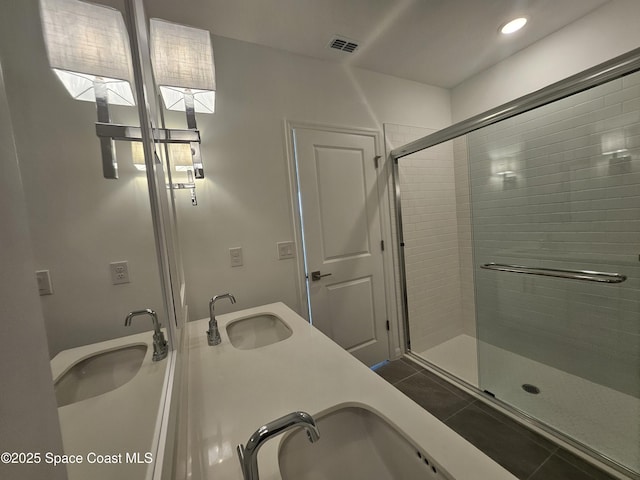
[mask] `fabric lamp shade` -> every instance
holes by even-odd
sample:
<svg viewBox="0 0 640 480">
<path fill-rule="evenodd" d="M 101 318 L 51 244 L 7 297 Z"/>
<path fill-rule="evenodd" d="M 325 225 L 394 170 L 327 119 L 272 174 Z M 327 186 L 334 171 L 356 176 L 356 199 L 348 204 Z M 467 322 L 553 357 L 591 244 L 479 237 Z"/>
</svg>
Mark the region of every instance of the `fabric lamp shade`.
<svg viewBox="0 0 640 480">
<path fill-rule="evenodd" d="M 182 143 L 184 144 L 169 144 L 169 156 L 170 162 L 174 167 L 176 171 L 185 171 L 194 169 L 192 157 L 192 153 L 190 145 Z"/>
<path fill-rule="evenodd" d="M 172 110 L 185 111 L 186 107 L 184 97 L 185 93 L 193 95 L 195 111 L 201 113 L 214 113 L 215 107 L 215 70 L 213 53 L 210 35 L 208 31 L 156 19 L 150 19 L 150 37 L 152 61 L 156 83 L 160 89 L 166 108 Z"/>
<path fill-rule="evenodd" d="M 603 155 L 609 155 L 626 152 L 627 151 L 625 134 L 623 130 L 617 130 L 605 133 L 601 137 L 601 146 Z"/>
<path fill-rule="evenodd" d="M 77 0 L 40 0 L 44 37 L 50 65 L 72 96 L 78 100 L 95 101 L 94 81 L 98 80 L 107 86 L 107 96 L 109 104 L 128 105 L 136 105 L 130 84 L 132 77 L 131 56 L 128 36 L 122 15 L 118 10 Z"/>
<path fill-rule="evenodd" d="M 173 165 L 176 171 L 185 171 L 194 169 L 192 158 L 190 144 L 179 143 L 177 144 L 168 144 L 169 158 L 170 164 Z M 131 145 L 133 166 L 140 171 L 146 170 L 143 147 L 141 142 L 132 142 Z"/>
<path fill-rule="evenodd" d="M 131 150 L 132 160 L 134 167 L 138 170 L 142 171 L 146 171 L 146 166 L 145 162 L 143 146 L 141 142 L 131 142 Z"/>
</svg>

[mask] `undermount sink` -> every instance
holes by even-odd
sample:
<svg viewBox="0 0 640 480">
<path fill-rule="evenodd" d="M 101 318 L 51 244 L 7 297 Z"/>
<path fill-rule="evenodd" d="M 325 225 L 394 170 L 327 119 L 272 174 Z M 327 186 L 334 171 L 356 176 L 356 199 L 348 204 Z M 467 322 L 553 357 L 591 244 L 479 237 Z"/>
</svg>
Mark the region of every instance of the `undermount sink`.
<svg viewBox="0 0 640 480">
<path fill-rule="evenodd" d="M 227 325 L 226 329 L 231 343 L 235 348 L 243 350 L 253 349 L 279 342 L 288 338 L 292 335 L 292 330 L 277 316 L 270 314 L 261 314 L 233 321 Z"/>
<path fill-rule="evenodd" d="M 141 366 L 147 350 L 147 344 L 136 344 L 112 350 L 96 353 L 80 361 L 67 370 L 56 382 L 54 386 L 58 407 L 64 406 L 106 393 L 127 383 L 136 375 Z"/>
<path fill-rule="evenodd" d="M 445 479 L 451 478 L 424 452 L 417 448 L 394 427 L 376 414 L 364 408 L 350 406 L 342 408 L 315 419 L 321 437 L 314 443 L 308 442 L 304 431 L 296 430 L 284 438 L 281 444 L 278 457 L 282 480 L 342 480 Z"/>
</svg>

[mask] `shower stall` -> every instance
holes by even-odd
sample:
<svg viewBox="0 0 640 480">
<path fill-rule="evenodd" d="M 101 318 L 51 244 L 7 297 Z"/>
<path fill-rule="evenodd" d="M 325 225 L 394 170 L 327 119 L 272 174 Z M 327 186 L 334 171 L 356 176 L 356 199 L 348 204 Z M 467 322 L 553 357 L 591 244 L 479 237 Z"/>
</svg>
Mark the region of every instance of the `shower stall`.
<svg viewBox="0 0 640 480">
<path fill-rule="evenodd" d="M 408 355 L 455 381 L 460 382 L 517 415 L 634 479 L 640 475 L 640 48 L 594 68 L 498 108 L 430 135 L 413 127 L 385 125 L 385 134 L 394 166 L 399 267 L 398 276 L 404 303 L 404 330 Z M 405 146 L 393 147 L 418 136 Z"/>
</svg>

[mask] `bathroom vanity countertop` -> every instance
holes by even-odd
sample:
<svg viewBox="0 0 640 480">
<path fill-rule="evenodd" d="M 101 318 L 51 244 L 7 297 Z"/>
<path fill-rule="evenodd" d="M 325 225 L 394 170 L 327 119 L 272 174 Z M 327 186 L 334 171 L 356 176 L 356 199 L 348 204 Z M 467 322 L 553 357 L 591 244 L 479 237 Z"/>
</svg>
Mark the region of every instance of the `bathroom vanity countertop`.
<svg viewBox="0 0 640 480">
<path fill-rule="evenodd" d="M 515 477 L 345 351 L 281 302 L 217 316 L 222 342 L 219 346 L 208 346 L 206 336 L 208 318 L 188 323 L 189 349 L 188 434 L 189 478 L 207 479 L 243 480 L 242 472 L 236 451 L 237 444 L 246 444 L 251 434 L 261 426 L 287 413 L 302 410 L 316 417 L 338 405 L 362 405 L 377 413 L 403 432 L 413 443 L 429 455 L 456 480 L 511 480 Z M 240 350 L 232 347 L 225 327 L 232 321 L 257 314 L 270 314 L 280 317 L 293 331 L 292 336 L 280 342 L 250 350 Z M 258 456 L 260 480 L 280 480 L 278 450 L 284 434 L 265 442 Z"/>
<path fill-rule="evenodd" d="M 75 364 L 98 353 L 111 351 L 130 346 L 146 344 L 147 348 L 139 370 L 131 380 L 117 388 L 100 395 L 75 402 L 58 408 L 65 455 L 82 455 L 84 460 L 79 464 L 67 464 L 68 478 L 72 480 L 80 479 L 111 480 L 115 478 L 130 479 L 143 479 L 147 477 L 148 464 L 144 462 L 146 453 L 154 451 L 155 431 L 169 357 L 157 362 L 152 361 L 153 350 L 152 331 L 60 351 L 51 361 L 51 366 L 54 383 Z M 87 456 L 90 452 L 112 456 L 114 463 L 89 463 Z M 126 453 L 140 453 L 140 463 L 126 462 Z M 121 454 L 121 459 L 114 457 Z"/>
</svg>

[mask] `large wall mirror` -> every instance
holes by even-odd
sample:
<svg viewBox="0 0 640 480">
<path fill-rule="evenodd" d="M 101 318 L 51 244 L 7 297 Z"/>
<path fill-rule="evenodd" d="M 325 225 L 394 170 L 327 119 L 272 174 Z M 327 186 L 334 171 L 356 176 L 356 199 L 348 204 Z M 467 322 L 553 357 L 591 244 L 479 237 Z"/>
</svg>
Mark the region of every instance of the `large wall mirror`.
<svg viewBox="0 0 640 480">
<path fill-rule="evenodd" d="M 163 167 L 149 169 L 149 151 L 159 166 L 166 161 L 166 143 L 143 145 L 142 131 L 151 123 L 158 125 L 158 118 L 139 119 L 140 90 L 135 87 L 133 62 L 138 60 L 130 42 L 134 3 L 121 0 L 88 3 L 75 0 L 30 0 L 7 5 L 0 20 L 0 56 L 23 188 L 46 332 L 65 454 L 83 456 L 85 462 L 67 464 L 69 479 L 146 478 L 156 455 L 169 368 L 176 342 L 175 322 L 186 314 L 173 308 L 172 289 L 181 287 L 179 259 L 170 261 L 160 253 L 158 235 L 172 247 L 172 197 L 165 185 L 172 180 Z M 114 141 L 97 136 L 96 121 L 132 127 L 127 135 L 137 138 Z M 153 193 L 154 177 L 162 188 Z M 168 225 L 158 225 L 158 218 L 164 218 Z M 163 201 L 150 202 L 154 194 Z"/>
</svg>

